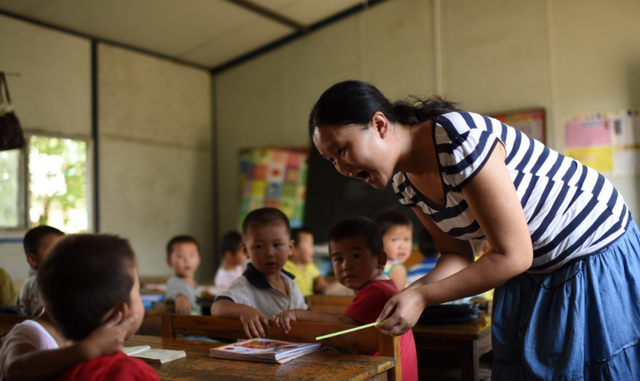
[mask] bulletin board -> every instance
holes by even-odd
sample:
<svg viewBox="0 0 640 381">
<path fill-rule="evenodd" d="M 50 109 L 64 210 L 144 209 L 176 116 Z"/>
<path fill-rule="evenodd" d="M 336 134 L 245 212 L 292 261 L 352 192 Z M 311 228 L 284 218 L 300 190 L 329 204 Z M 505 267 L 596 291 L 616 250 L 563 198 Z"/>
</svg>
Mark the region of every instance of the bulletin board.
<svg viewBox="0 0 640 381">
<path fill-rule="evenodd" d="M 534 109 L 522 110 L 498 113 L 491 115 L 490 116 L 524 133 L 529 137 L 546 144 L 545 139 L 545 110 L 542 108 L 536 108 Z"/>
<path fill-rule="evenodd" d="M 303 225 L 306 191 L 307 165 L 308 151 L 307 147 L 293 148 L 256 148 L 244 149 L 239 152 L 240 193 L 239 212 L 239 227 L 247 214 L 252 210 L 263 207 L 273 207 L 279 209 L 288 216 L 292 227 L 299 227 Z"/>
<path fill-rule="evenodd" d="M 565 138 L 565 154 L 572 157 L 602 173 L 620 177 L 640 175 L 640 107 L 630 107 L 632 108 L 595 112 L 588 112 L 565 117 L 563 122 Z"/>
</svg>

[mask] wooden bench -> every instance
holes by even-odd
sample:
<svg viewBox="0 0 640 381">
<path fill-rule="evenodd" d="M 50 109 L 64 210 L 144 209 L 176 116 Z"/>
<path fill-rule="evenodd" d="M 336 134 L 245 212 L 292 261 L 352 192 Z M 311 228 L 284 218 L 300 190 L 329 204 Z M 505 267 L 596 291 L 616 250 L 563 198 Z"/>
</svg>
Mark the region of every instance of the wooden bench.
<svg viewBox="0 0 640 381">
<path fill-rule="evenodd" d="M 322 295 L 321 295 L 314 295 L 307 297 L 307 303 L 310 309 L 315 312 L 331 314 L 343 314 L 347 307 L 351 305 L 353 301 L 353 296 Z"/>
<path fill-rule="evenodd" d="M 207 316 L 196 316 L 165 314 L 163 318 L 163 337 L 176 339 L 178 335 L 201 335 L 223 339 L 247 339 L 243 325 L 239 319 L 230 319 Z M 394 357 L 396 366 L 388 371 L 387 376 L 389 380 L 401 380 L 400 346 L 398 337 L 390 337 L 382 334 L 375 328 L 369 328 L 358 331 L 322 340 L 322 346 L 365 351 L 378 351 L 381 356 Z M 355 327 L 350 325 L 292 321 L 290 333 L 285 334 L 279 328 L 272 325 L 266 336 L 271 339 L 276 339 L 294 342 L 316 342 L 315 337 Z"/>
</svg>

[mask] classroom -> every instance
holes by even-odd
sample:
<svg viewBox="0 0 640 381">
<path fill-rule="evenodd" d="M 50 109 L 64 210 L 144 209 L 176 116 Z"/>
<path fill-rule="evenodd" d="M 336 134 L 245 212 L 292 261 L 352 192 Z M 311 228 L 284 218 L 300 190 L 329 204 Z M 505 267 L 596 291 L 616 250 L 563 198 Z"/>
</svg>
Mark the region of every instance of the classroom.
<svg viewBox="0 0 640 381">
<path fill-rule="evenodd" d="M 84 198 L 80 225 L 55 226 L 63 230 L 116 234 L 130 240 L 142 284 L 164 283 L 174 272 L 167 264 L 165 250 L 169 238 L 183 234 L 197 238 L 201 260 L 195 278 L 199 284 L 211 284 L 221 262 L 219 250 L 223 233 L 240 228 L 242 195 L 239 153 L 256 148 L 308 148 L 312 145 L 307 128 L 312 107 L 322 93 L 337 82 L 353 79 L 372 83 L 390 100 L 443 95 L 464 110 L 489 116 L 525 110 L 544 110 L 542 133 L 546 146 L 566 156 L 579 138 L 570 121 L 587 117 L 602 121 L 617 112 L 628 113 L 635 136 L 640 136 L 640 21 L 640 3 L 636 0 L 597 1 L 593 0 L 342 0 L 315 2 L 307 0 L 214 0 L 185 3 L 169 0 L 151 3 L 139 1 L 37 1 L 0 0 L 0 72 L 4 72 L 13 105 L 27 139 L 34 137 L 69 139 L 84 146 Z M 37 212 L 29 211 L 30 188 L 37 187 L 35 175 L 27 176 L 35 156 L 17 150 L 12 162 L 0 150 L 0 170 L 15 183 L 0 179 L 0 193 L 13 192 L 8 206 L 5 196 L 0 229 L 0 264 L 19 290 L 30 271 L 22 244 L 26 231 L 37 224 Z M 633 139 L 629 144 L 608 143 L 607 151 L 584 149 L 581 154 L 618 190 L 632 215 L 640 214 L 640 138 Z M 428 380 L 489 379 L 492 371 L 478 369 L 479 354 L 474 356 L 469 379 L 451 372 L 443 378 L 419 376 Z M 328 229 L 334 222 L 313 221 Z M 602 160 L 602 151 L 612 158 Z"/>
</svg>

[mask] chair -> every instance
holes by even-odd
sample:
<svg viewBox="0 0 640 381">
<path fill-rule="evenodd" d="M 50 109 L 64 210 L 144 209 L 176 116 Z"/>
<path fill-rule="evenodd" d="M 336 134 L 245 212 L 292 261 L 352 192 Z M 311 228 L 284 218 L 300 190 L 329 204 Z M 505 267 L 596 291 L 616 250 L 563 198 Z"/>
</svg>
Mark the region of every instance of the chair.
<svg viewBox="0 0 640 381">
<path fill-rule="evenodd" d="M 310 309 L 315 312 L 331 314 L 343 314 L 347 307 L 351 305 L 353 301 L 353 296 L 322 295 L 312 295 L 307 298 L 307 303 Z"/>
<path fill-rule="evenodd" d="M 4 337 L 15 325 L 29 319 L 27 316 L 24 316 L 12 314 L 0 314 L 0 337 Z"/>
<path fill-rule="evenodd" d="M 238 319 L 231 319 L 207 316 L 193 316 L 185 315 L 163 314 L 163 337 L 176 339 L 178 335 L 201 335 L 224 339 L 247 339 L 242 322 Z M 401 380 L 400 346 L 398 337 L 390 337 L 382 334 L 374 327 L 322 340 L 322 346 L 365 351 L 378 351 L 381 356 L 394 357 L 397 365 L 388 371 L 388 380 Z M 291 326 L 291 331 L 285 335 L 279 328 L 272 325 L 266 336 L 271 339 L 276 339 L 294 342 L 316 342 L 315 337 L 355 327 L 350 325 L 292 321 Z"/>
</svg>

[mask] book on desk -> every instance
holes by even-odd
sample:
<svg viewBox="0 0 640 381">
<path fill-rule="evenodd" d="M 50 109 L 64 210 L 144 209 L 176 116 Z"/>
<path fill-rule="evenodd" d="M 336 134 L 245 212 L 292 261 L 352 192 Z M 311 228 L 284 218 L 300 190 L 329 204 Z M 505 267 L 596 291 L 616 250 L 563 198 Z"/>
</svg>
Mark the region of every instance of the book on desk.
<svg viewBox="0 0 640 381">
<path fill-rule="evenodd" d="M 137 358 L 151 364 L 162 364 L 181 358 L 186 357 L 186 352 L 182 350 L 154 349 L 147 345 L 122 348 L 123 352 L 129 356 Z"/>
<path fill-rule="evenodd" d="M 210 349 L 209 357 L 232 360 L 239 360 L 282 364 L 317 350 L 320 348 L 321 343 L 297 343 L 260 338 L 250 339 Z"/>
</svg>

